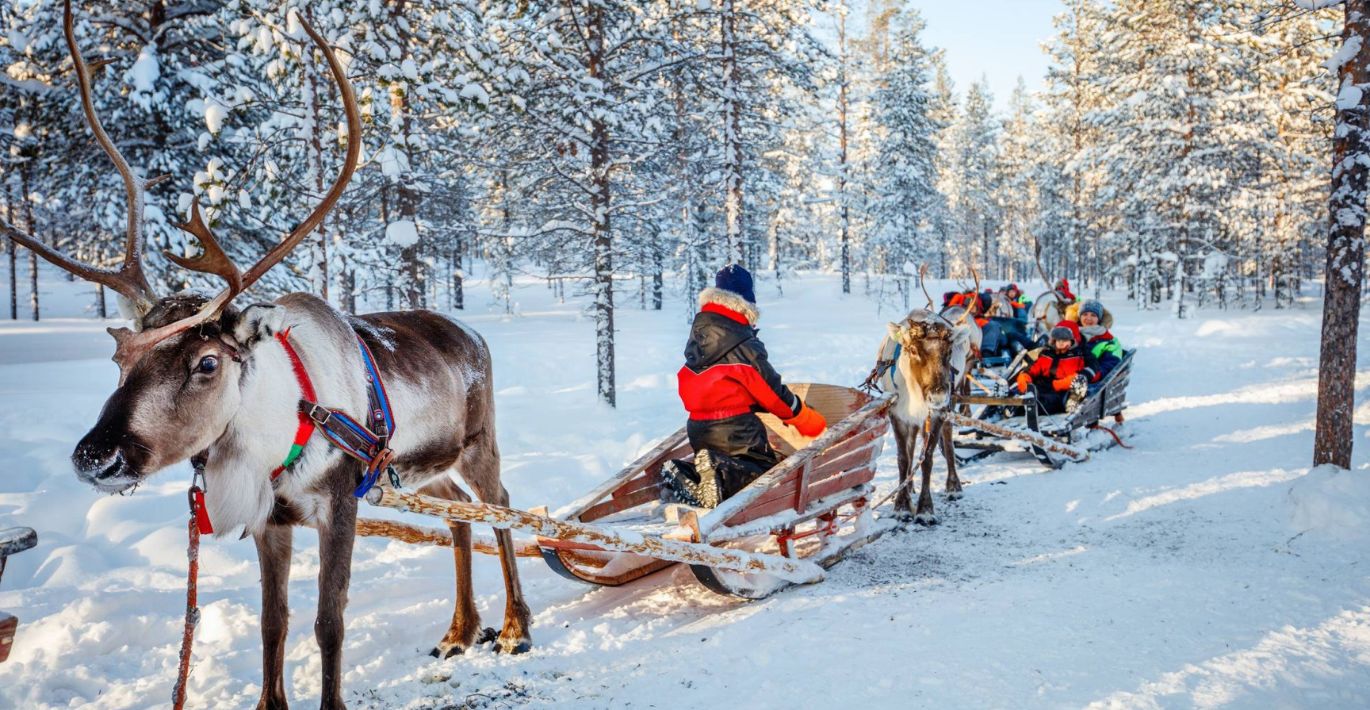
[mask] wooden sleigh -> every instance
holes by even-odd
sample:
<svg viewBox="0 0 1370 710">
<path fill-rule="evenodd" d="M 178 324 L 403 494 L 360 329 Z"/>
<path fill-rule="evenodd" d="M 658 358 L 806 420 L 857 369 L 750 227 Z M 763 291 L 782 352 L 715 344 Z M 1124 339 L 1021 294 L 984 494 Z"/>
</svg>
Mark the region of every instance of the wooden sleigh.
<svg viewBox="0 0 1370 710">
<path fill-rule="evenodd" d="M 948 418 L 958 429 L 954 444 L 957 449 L 975 451 L 967 455 L 957 454 L 958 462 L 969 463 L 1006 450 L 1008 442 L 1016 442 L 1046 466 L 1055 470 L 1070 461 L 1080 462 L 1089 459 L 1089 447 L 1084 440 L 1105 418 L 1119 419 L 1127 404 L 1126 396 L 1135 350 L 1126 350 L 1122 360 L 1073 412 L 1049 415 L 1041 414 L 1032 395 L 1021 395 L 1003 379 L 975 382 L 983 394 L 964 394 L 957 397 L 958 412 Z M 1122 442 L 1115 436 L 1104 440 L 1104 446 Z M 1015 416 L 1004 416 L 1019 411 L 1023 413 Z"/>
<path fill-rule="evenodd" d="M 780 464 L 711 511 L 659 503 L 660 469 L 665 460 L 690 458 L 693 454 L 683 427 L 586 496 L 556 512 L 555 517 L 579 522 L 626 526 L 645 535 L 657 535 L 715 546 L 749 549 L 809 560 L 825 568 L 872 539 L 867 506 L 876 464 L 888 426 L 888 399 L 874 399 L 856 389 L 820 384 L 794 384 L 790 388 L 830 422 L 830 429 L 816 440 L 805 438 L 769 414 L 761 414 L 774 448 L 784 457 Z M 668 567 L 674 562 L 630 553 L 605 552 L 594 547 L 554 539 L 538 538 L 543 557 L 552 569 L 569 578 L 598 585 L 617 586 Z M 710 590 L 751 599 L 774 592 L 775 581 L 699 564 L 690 565 L 694 576 Z M 845 535 L 838 518 L 845 508 L 853 521 Z"/>
<path fill-rule="evenodd" d="M 692 456 L 683 427 L 587 495 L 550 515 L 544 508 L 523 511 L 474 502 L 452 502 L 378 485 L 366 498 L 376 505 L 533 533 L 535 542 L 517 544 L 519 556 L 540 555 L 554 571 L 571 579 L 597 585 L 618 586 L 680 563 L 688 564 L 697 580 L 715 592 L 746 598 L 761 598 L 791 584 L 820 581 L 824 570 L 889 528 L 875 525 L 868 505 L 877 461 L 888 425 L 889 398 L 873 398 L 855 389 L 821 384 L 794 384 L 790 388 L 831 423 L 827 431 L 816 439 L 804 438 L 769 414 L 761 414 L 773 446 L 783 457 L 782 462 L 713 510 L 660 503 L 660 466 L 668 459 Z M 392 522 L 360 520 L 359 532 L 411 541 L 451 545 L 447 531 Z"/>
</svg>

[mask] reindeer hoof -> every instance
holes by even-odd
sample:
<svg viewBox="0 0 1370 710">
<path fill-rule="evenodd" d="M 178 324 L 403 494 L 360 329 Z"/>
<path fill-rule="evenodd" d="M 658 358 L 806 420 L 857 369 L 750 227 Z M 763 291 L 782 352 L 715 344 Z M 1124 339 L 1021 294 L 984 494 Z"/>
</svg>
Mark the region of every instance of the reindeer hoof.
<svg viewBox="0 0 1370 710">
<path fill-rule="evenodd" d="M 949 501 L 953 501 L 960 500 L 963 496 L 963 492 L 960 490 L 950 490 L 946 492 L 946 499 Z"/>
<path fill-rule="evenodd" d="M 465 651 L 480 644 L 493 640 L 496 636 L 495 630 L 486 628 L 478 634 L 470 634 L 473 638 L 464 642 L 459 640 L 453 641 L 448 639 L 457 638 L 465 634 L 450 633 L 438 645 L 429 652 L 430 656 L 444 660 L 453 656 L 464 655 Z"/>
<path fill-rule="evenodd" d="M 911 510 L 907 510 L 895 509 L 893 513 L 893 518 L 900 523 L 908 523 L 914 521 L 914 516 Z"/>
<path fill-rule="evenodd" d="M 485 627 L 475 642 L 477 644 L 483 644 L 495 641 L 499 638 L 499 632 L 491 627 Z"/>
<path fill-rule="evenodd" d="M 937 524 L 938 522 L 936 515 L 930 512 L 920 512 L 914 518 L 914 522 L 919 525 L 924 526 L 932 526 Z"/>
<path fill-rule="evenodd" d="M 517 655 L 525 653 L 531 650 L 531 640 L 526 638 L 521 638 L 509 639 L 499 638 L 495 644 L 494 649 L 496 653 L 507 653 L 511 655 Z"/>
<path fill-rule="evenodd" d="M 429 653 L 429 656 L 443 660 L 454 656 L 463 655 L 465 651 L 465 647 L 458 645 L 453 645 L 445 649 L 441 645 L 432 649 Z"/>
</svg>

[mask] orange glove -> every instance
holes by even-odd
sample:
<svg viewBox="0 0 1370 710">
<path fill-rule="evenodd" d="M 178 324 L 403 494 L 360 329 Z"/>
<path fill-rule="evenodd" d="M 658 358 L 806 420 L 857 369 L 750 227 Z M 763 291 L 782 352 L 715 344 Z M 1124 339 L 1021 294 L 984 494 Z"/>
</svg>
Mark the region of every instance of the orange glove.
<svg viewBox="0 0 1370 710">
<path fill-rule="evenodd" d="M 801 403 L 801 409 L 797 415 L 789 419 L 783 420 L 785 424 L 792 426 L 803 436 L 811 438 L 821 435 L 827 429 L 827 422 L 822 415 L 805 403 Z"/>
<path fill-rule="evenodd" d="M 1064 377 L 1053 380 L 1053 388 L 1055 391 L 1062 392 L 1069 390 L 1072 384 L 1075 379 L 1074 375 L 1068 377 Z"/>
<path fill-rule="evenodd" d="M 1018 375 L 1017 380 L 1017 389 L 1022 394 L 1026 394 L 1031 383 L 1031 377 L 1028 373 L 1024 372 Z"/>
</svg>

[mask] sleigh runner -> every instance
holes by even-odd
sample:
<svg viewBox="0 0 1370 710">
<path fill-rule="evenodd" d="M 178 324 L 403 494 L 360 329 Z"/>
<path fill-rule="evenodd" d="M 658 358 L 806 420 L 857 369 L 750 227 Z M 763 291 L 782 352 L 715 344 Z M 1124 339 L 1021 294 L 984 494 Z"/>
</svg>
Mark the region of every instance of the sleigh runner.
<svg viewBox="0 0 1370 710">
<path fill-rule="evenodd" d="M 533 533 L 537 552 L 555 572 L 570 579 L 603 586 L 619 586 L 679 563 L 688 564 L 697 580 L 715 592 L 747 598 L 762 598 L 790 584 L 820 581 L 822 571 L 887 529 L 873 524 L 869 505 L 876 462 L 889 424 L 885 415 L 890 399 L 873 398 L 855 389 L 819 384 L 795 384 L 790 388 L 834 424 L 821 436 L 811 441 L 767 414 L 760 414 L 782 462 L 713 510 L 660 503 L 661 463 L 673 458 L 686 458 L 693 454 L 683 428 L 659 442 L 651 450 L 585 496 L 548 516 L 546 509 L 523 511 L 477 503 L 450 502 L 384 487 L 374 489 L 368 500 L 377 505 Z M 369 533 L 410 541 L 443 544 L 443 531 L 384 521 L 364 521 Z M 530 543 L 518 544 L 520 556 L 534 554 Z"/>
</svg>

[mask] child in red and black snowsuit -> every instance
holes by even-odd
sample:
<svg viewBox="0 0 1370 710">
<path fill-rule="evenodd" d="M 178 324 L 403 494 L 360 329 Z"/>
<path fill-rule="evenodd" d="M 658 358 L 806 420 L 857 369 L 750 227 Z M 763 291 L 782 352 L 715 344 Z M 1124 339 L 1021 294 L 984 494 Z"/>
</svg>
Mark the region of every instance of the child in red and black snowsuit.
<svg viewBox="0 0 1370 710">
<path fill-rule="evenodd" d="M 1098 378 L 1090 355 L 1079 346 L 1079 337 L 1077 331 L 1063 324 L 1052 329 L 1049 338 L 1049 345 L 1027 370 L 1017 376 L 1017 389 L 1025 394 L 1032 389 L 1041 408 L 1045 413 L 1052 414 L 1073 411 L 1086 396 L 1088 383 Z"/>
<path fill-rule="evenodd" d="M 716 274 L 716 288 L 706 289 L 699 295 L 700 311 L 695 317 L 685 351 L 685 364 L 678 372 L 678 392 L 689 415 L 686 432 L 696 454 L 693 462 L 669 461 L 662 466 L 663 492 L 672 494 L 677 501 L 712 508 L 778 463 L 779 458 L 768 442 L 766 430 L 755 412 L 767 411 L 797 429 L 803 436 L 816 437 L 824 431 L 827 421 L 785 386 L 781 377 L 769 363 L 767 353 L 754 326 L 759 317 L 751 275 L 739 265 L 729 265 Z"/>
</svg>

